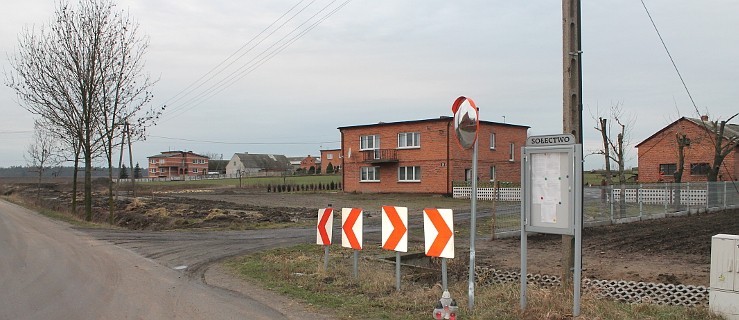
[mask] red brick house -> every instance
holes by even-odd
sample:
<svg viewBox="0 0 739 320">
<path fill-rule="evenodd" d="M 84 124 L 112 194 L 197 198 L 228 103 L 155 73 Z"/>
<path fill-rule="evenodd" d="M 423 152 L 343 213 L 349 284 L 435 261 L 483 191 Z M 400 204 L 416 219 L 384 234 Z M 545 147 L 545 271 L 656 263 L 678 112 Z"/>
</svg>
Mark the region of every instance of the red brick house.
<svg viewBox="0 0 739 320">
<path fill-rule="evenodd" d="M 452 194 L 453 181 L 463 181 L 470 180 L 472 150 L 462 149 L 457 140 L 452 116 L 433 119 L 340 127 L 342 158 L 342 182 L 345 192 L 377 193 L 384 192 L 444 194 Z M 520 181 L 520 147 L 524 145 L 527 135 L 528 126 L 480 121 L 478 141 L 478 178 L 482 181 Z"/>
<path fill-rule="evenodd" d="M 301 160 L 299 168 L 303 170 L 305 172 L 310 172 L 310 168 L 312 167 L 314 171 L 319 169 L 321 165 L 321 160 L 319 157 L 318 159 L 309 155 Z"/>
<path fill-rule="evenodd" d="M 149 159 L 148 176 L 153 177 L 166 178 L 186 176 L 198 176 L 207 174 L 208 170 L 208 157 L 193 153 L 192 151 L 166 151 L 158 155 L 147 157 Z"/>
<path fill-rule="evenodd" d="M 321 173 L 326 174 L 331 174 L 327 170 L 330 164 L 332 168 L 332 173 L 337 173 L 341 171 L 342 162 L 342 158 L 341 149 L 331 149 L 329 150 L 320 150 L 321 154 Z"/>
<path fill-rule="evenodd" d="M 688 182 L 707 181 L 707 173 L 713 163 L 714 154 L 713 133 L 713 123 L 705 116 L 700 119 L 696 119 L 683 117 L 666 126 L 637 145 L 638 152 L 639 182 L 675 182 L 674 174 L 678 169 L 679 150 L 678 137 L 686 136 L 688 142 L 684 148 L 684 160 L 682 182 Z M 718 176 L 718 181 L 727 181 L 736 180 L 739 176 L 739 145 L 725 157 Z M 724 139 L 739 139 L 739 125 L 733 124 L 726 124 L 725 129 Z"/>
</svg>

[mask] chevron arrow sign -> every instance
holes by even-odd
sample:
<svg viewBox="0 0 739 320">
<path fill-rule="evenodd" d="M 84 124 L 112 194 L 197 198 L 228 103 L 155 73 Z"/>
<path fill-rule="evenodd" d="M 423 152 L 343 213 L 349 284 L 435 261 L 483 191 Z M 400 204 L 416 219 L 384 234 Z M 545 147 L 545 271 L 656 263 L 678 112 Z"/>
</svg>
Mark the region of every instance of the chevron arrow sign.
<svg viewBox="0 0 739 320">
<path fill-rule="evenodd" d="M 331 245 L 332 234 L 333 228 L 333 208 L 325 208 L 323 209 L 319 209 L 318 213 L 317 236 L 316 241 L 317 244 L 326 246 Z"/>
<path fill-rule="evenodd" d="M 357 250 L 362 250 L 362 228 L 363 222 L 362 215 L 363 211 L 359 208 L 342 208 L 342 247 L 351 248 Z"/>
<path fill-rule="evenodd" d="M 388 250 L 393 250 L 401 252 L 407 252 L 407 233 L 408 220 L 407 207 L 382 206 L 382 248 Z"/>
<path fill-rule="evenodd" d="M 424 222 L 425 250 L 427 256 L 447 258 L 454 258 L 454 244 L 453 221 L 453 211 L 450 209 L 442 209 L 428 208 L 424 210 Z"/>
</svg>

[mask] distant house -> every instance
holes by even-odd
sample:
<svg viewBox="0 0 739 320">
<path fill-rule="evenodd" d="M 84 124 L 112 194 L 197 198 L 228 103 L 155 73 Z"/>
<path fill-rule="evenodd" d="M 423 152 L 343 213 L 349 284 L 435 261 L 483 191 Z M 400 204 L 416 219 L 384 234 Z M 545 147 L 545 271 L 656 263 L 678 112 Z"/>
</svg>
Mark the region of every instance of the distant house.
<svg viewBox="0 0 739 320">
<path fill-rule="evenodd" d="M 308 156 L 302 159 L 300 163 L 300 167 L 299 168 L 305 172 L 310 172 L 311 170 L 309 169 L 313 168 L 313 172 L 317 171 L 315 170 L 320 170 L 321 160 L 320 158 L 316 158 L 309 155 Z"/>
<path fill-rule="evenodd" d="M 683 135 L 687 138 L 686 145 L 683 149 L 684 159 L 682 182 L 707 181 L 707 173 L 713 163 L 714 152 L 714 123 L 710 121 L 706 115 L 699 119 L 682 117 L 658 131 L 637 145 L 638 152 L 639 182 L 675 182 L 675 174 L 678 170 L 679 156 L 679 146 L 677 138 Z M 719 171 L 718 180 L 723 182 L 739 179 L 739 146 L 736 146 L 725 158 Z M 739 124 L 726 124 L 723 139 L 739 139 Z"/>
<path fill-rule="evenodd" d="M 321 173 L 326 174 L 337 173 L 341 171 L 341 149 L 332 149 L 328 150 L 320 150 L 321 154 Z M 330 173 L 328 170 L 329 166 L 332 169 Z"/>
<path fill-rule="evenodd" d="M 299 168 L 300 170 L 301 161 L 305 158 L 301 157 L 287 157 L 288 160 L 290 164 L 292 172 L 293 171 L 298 171 Z"/>
<path fill-rule="evenodd" d="M 196 154 L 191 151 L 165 151 L 157 155 L 148 157 L 148 177 L 169 178 L 187 176 L 198 176 L 207 174 L 209 162 L 208 157 L 202 155 Z"/>
<path fill-rule="evenodd" d="M 341 134 L 342 185 L 345 192 L 379 193 L 384 192 L 451 194 L 454 181 L 462 182 L 471 180 L 472 151 L 463 149 L 457 141 L 452 116 L 433 119 L 339 127 Z M 528 126 L 517 125 L 484 121 L 480 121 L 478 133 L 478 180 L 483 181 L 499 181 L 519 182 L 521 170 L 520 149 L 526 141 Z"/>
<path fill-rule="evenodd" d="M 284 155 L 262 154 L 236 153 L 232 157 L 226 167 L 226 175 L 233 175 L 244 174 L 249 175 L 276 175 L 291 171 L 290 161 Z"/>
</svg>

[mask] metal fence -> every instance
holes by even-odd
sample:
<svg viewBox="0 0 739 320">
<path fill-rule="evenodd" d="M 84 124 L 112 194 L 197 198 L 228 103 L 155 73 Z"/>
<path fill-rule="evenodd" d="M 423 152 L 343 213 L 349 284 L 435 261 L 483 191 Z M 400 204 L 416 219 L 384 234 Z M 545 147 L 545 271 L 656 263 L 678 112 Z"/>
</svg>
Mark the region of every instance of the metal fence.
<svg viewBox="0 0 739 320">
<path fill-rule="evenodd" d="M 729 181 L 725 182 L 713 182 L 670 184 L 646 184 L 598 187 L 585 187 L 583 193 L 583 221 L 585 226 L 622 223 L 702 212 L 708 212 L 739 207 L 739 183 Z M 521 192 L 520 188 L 478 188 L 478 200 L 485 201 L 496 200 L 494 229 L 497 236 L 514 235 L 520 232 L 520 208 Z M 453 198 L 469 199 L 471 195 L 471 186 L 454 186 L 453 191 Z"/>
</svg>

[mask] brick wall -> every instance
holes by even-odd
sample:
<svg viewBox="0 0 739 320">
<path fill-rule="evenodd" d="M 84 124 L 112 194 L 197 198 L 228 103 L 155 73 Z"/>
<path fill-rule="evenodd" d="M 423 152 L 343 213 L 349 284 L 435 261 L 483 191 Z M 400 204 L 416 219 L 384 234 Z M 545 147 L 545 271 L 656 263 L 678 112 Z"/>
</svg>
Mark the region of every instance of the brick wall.
<svg viewBox="0 0 739 320">
<path fill-rule="evenodd" d="M 674 182 L 674 176 L 659 174 L 660 164 L 678 164 L 678 149 L 677 134 L 685 134 L 690 141 L 690 145 L 684 148 L 684 161 L 682 182 L 690 182 L 707 181 L 707 176 L 703 174 L 691 174 L 691 164 L 706 163 L 710 166 L 713 162 L 714 148 L 711 135 L 706 129 L 688 120 L 680 119 L 638 145 L 639 182 Z M 719 181 L 737 179 L 737 149 L 725 158 L 719 174 Z"/>
<path fill-rule="evenodd" d="M 472 150 L 465 150 L 459 145 L 454 131 L 452 118 L 435 119 L 340 128 L 342 135 L 343 169 L 343 180 L 344 190 L 348 192 L 397 192 L 450 194 L 452 189 L 452 181 L 465 181 L 465 170 L 471 168 Z M 478 141 L 478 175 L 481 181 L 490 181 L 490 167 L 495 165 L 497 180 L 520 182 L 520 148 L 525 142 L 528 127 L 487 122 L 481 122 Z M 394 149 L 397 154 L 397 162 L 371 164 L 364 162 L 363 154 L 360 150 L 360 138 L 364 135 L 380 135 L 380 149 Z M 420 132 L 420 148 L 398 148 L 398 134 L 405 132 Z M 421 178 L 419 182 L 410 182 L 398 181 L 398 173 L 399 167 L 420 166 Z M 380 171 L 379 182 L 360 182 L 361 167 L 378 166 Z M 496 133 L 496 149 L 490 149 L 490 132 Z M 514 143 L 514 160 L 510 161 L 509 143 Z"/>
<path fill-rule="evenodd" d="M 331 163 L 334 169 L 334 172 L 339 172 L 342 164 L 341 153 L 341 149 L 333 149 L 331 150 L 321 150 L 321 173 L 326 175 L 328 165 Z"/>
</svg>

